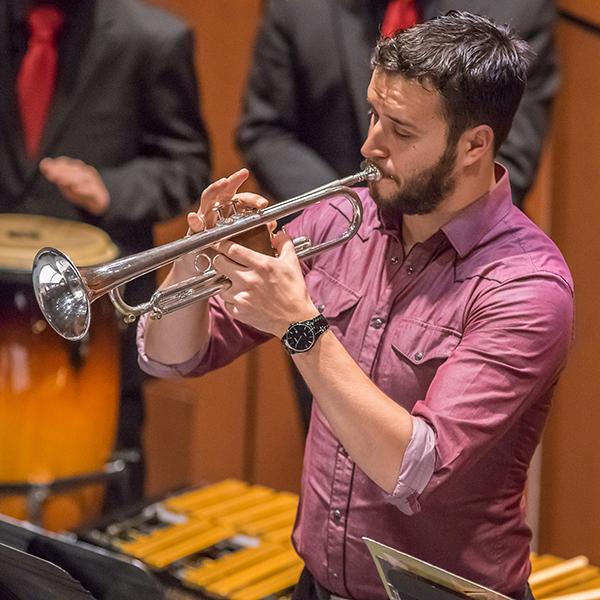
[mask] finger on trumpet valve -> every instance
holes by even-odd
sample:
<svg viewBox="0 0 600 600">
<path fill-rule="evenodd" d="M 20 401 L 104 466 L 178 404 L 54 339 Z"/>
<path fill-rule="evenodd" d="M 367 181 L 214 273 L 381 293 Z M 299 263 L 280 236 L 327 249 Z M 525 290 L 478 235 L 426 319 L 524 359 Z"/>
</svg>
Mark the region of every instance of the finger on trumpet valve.
<svg viewBox="0 0 600 600">
<path fill-rule="evenodd" d="M 250 214 L 256 212 L 253 208 L 246 206 L 243 201 L 237 198 L 233 198 L 230 204 L 232 209 L 232 217 L 235 218 Z"/>
</svg>

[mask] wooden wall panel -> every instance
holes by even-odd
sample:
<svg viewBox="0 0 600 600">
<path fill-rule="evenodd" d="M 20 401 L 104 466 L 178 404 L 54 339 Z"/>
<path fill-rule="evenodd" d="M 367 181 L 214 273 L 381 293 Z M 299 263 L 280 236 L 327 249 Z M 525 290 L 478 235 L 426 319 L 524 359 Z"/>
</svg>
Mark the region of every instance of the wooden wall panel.
<svg viewBox="0 0 600 600">
<path fill-rule="evenodd" d="M 557 32 L 562 65 L 562 88 L 556 105 L 554 139 L 552 233 L 568 261 L 575 280 L 576 294 L 576 324 L 575 339 L 569 362 L 558 388 L 544 442 L 540 548 L 566 557 L 584 552 L 596 564 L 600 564 L 600 465 L 598 440 L 600 372 L 599 366 L 600 318 L 598 310 L 600 294 L 600 278 L 597 273 L 600 262 L 600 211 L 598 201 L 600 197 L 600 113 L 597 108 L 600 95 L 600 36 L 562 18 Z"/>
<path fill-rule="evenodd" d="M 293 387 L 289 358 L 278 340 L 273 340 L 260 348 L 256 352 L 254 360 L 256 364 L 256 411 L 257 417 L 254 429 L 256 442 L 254 446 L 252 471 L 251 478 L 264 484 L 299 493 L 304 441 L 304 435 L 300 425 L 301 420 Z"/>
<path fill-rule="evenodd" d="M 527 216 L 545 232 L 550 235 L 552 224 L 552 162 L 553 150 L 551 140 L 547 140 L 544 150 L 541 156 L 537 174 L 533 185 L 524 202 L 523 209 Z"/>
<path fill-rule="evenodd" d="M 597 0 L 559 0 L 558 5 L 560 9 L 568 12 L 573 15 L 600 26 L 600 2 Z"/>
<path fill-rule="evenodd" d="M 245 478 L 245 453 L 247 430 L 247 419 L 248 359 L 244 357 L 225 368 L 200 378 L 177 380 L 149 380 L 145 386 L 146 410 L 145 446 L 147 461 L 146 494 L 151 497 L 176 488 L 229 477 Z"/>
</svg>

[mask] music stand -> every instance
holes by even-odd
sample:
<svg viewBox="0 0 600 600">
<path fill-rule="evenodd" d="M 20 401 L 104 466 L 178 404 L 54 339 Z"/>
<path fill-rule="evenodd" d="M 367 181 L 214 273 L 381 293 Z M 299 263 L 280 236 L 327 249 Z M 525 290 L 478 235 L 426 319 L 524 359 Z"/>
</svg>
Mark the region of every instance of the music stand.
<svg viewBox="0 0 600 600">
<path fill-rule="evenodd" d="M 21 555 L 29 556 L 35 563 L 35 559 L 58 569 L 73 578 L 91 592 L 84 598 L 100 600 L 107 598 L 114 600 L 130 600 L 134 598 L 144 598 L 144 600 L 164 600 L 164 589 L 141 562 L 78 540 L 72 536 L 57 534 L 42 529 L 32 524 L 0 515 L 0 543 Z M 52 595 L 40 596 L 40 598 L 57 598 L 70 600 L 70 596 Z M 4 567 L 0 571 L 0 585 L 4 583 Z M 50 570 L 41 570 L 39 574 L 51 576 Z M 28 600 L 30 596 L 22 596 Z"/>
<path fill-rule="evenodd" d="M 512 600 L 506 596 L 483 586 L 387 546 L 369 538 L 363 537 L 371 555 L 390 600 Z"/>
<path fill-rule="evenodd" d="M 0 563 L 2 567 L 0 575 L 0 596 L 7 600 L 46 600 L 50 599 L 73 600 L 94 600 L 93 596 L 83 588 L 81 584 L 62 569 L 51 563 L 4 544 L 0 543 Z"/>
</svg>

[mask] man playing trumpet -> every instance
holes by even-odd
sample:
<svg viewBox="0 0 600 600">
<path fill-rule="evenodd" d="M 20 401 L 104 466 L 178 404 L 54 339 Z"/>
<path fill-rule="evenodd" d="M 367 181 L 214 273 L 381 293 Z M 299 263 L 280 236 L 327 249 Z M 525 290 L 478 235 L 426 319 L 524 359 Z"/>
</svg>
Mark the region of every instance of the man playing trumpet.
<svg viewBox="0 0 600 600">
<path fill-rule="evenodd" d="M 206 302 L 190 305 L 158 321 L 142 320 L 139 334 L 140 364 L 156 375 L 197 375 L 221 366 L 271 336 L 280 337 L 315 397 L 304 463 L 301 502 L 292 540 L 306 566 L 294 598 L 386 598 L 361 538 L 364 534 L 517 599 L 531 598 L 528 588 L 530 532 L 525 523 L 521 502 L 529 463 L 538 443 L 556 381 L 565 361 L 572 329 L 573 291 L 570 273 L 555 245 L 512 204 L 507 171 L 493 160 L 507 133 L 524 89 L 529 49 L 507 29 L 468 13 L 453 12 L 379 41 L 373 56 L 373 73 L 368 93 L 372 121 L 361 153 L 382 172 L 382 178 L 359 191 L 365 215 L 358 234 L 344 245 L 299 264 L 291 237 L 304 234 L 317 243 L 348 223 L 344 202 L 311 207 L 272 239 L 276 257 L 261 254 L 230 241 L 220 242 L 213 266 L 232 286 Z M 263 208 L 268 202 L 256 194 L 236 194 L 248 173 L 244 169 L 211 185 L 202 195 L 199 211 L 187 219 L 192 232 L 212 225 L 213 208 L 235 198 L 249 207 Z M 194 275 L 193 256 L 175 261 L 166 285 Z"/>
</svg>

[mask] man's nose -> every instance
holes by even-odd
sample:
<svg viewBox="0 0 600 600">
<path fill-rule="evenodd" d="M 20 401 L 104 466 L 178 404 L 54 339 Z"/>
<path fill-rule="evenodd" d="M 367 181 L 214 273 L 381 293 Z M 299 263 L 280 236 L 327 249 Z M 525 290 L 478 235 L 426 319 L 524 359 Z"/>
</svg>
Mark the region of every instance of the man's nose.
<svg viewBox="0 0 600 600">
<path fill-rule="evenodd" d="M 361 148 L 361 154 L 368 159 L 379 159 L 386 158 L 388 154 L 384 143 L 380 122 L 372 124 L 369 128 L 367 136 Z"/>
</svg>

